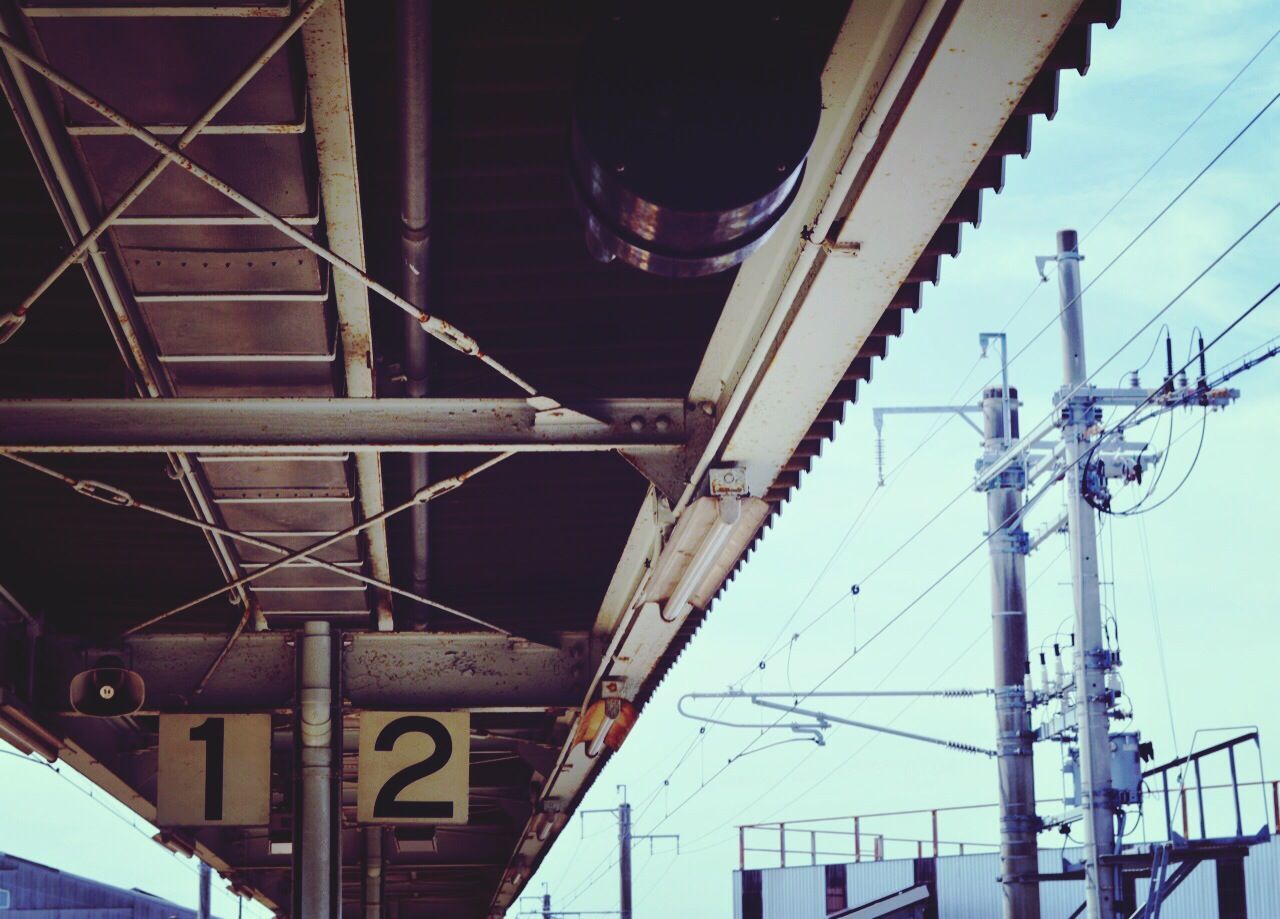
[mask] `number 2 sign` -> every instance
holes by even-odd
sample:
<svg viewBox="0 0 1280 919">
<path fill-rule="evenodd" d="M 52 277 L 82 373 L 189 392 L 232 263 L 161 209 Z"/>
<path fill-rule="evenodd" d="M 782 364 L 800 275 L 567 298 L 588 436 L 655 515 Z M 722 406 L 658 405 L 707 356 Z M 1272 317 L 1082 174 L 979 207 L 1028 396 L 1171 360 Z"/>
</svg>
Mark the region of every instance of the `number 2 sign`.
<svg viewBox="0 0 1280 919">
<path fill-rule="evenodd" d="M 158 826 L 241 825 L 265 825 L 269 823 L 271 715 L 160 715 L 157 821 Z"/>
<path fill-rule="evenodd" d="M 470 714 L 463 712 L 430 713 L 366 712 L 360 715 L 357 815 L 361 823 L 416 824 L 468 823 Z"/>
</svg>

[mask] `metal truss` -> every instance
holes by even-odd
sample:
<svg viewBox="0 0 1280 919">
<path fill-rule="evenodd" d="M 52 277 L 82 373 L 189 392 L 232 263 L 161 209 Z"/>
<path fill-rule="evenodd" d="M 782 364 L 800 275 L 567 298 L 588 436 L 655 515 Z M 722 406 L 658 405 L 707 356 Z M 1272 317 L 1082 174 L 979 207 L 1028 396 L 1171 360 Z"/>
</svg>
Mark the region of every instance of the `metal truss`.
<svg viewBox="0 0 1280 919">
<path fill-rule="evenodd" d="M 559 408 L 559 403 L 547 396 L 491 355 L 485 353 L 475 339 L 441 318 L 426 313 L 365 273 L 362 269 L 293 227 L 290 223 L 225 182 L 179 151 L 195 138 L 220 107 L 230 100 L 248 81 L 246 76 L 237 81 L 204 117 L 185 131 L 173 147 L 110 107 L 106 103 L 0 33 L 0 49 L 92 109 L 160 154 L 161 158 L 61 262 L 42 284 L 0 323 L 0 341 L 12 335 L 35 300 L 70 266 L 89 253 L 97 238 L 111 226 L 171 161 L 329 264 L 338 271 L 367 287 L 410 315 L 426 333 L 462 353 L 481 361 L 527 393 L 539 408 Z M 282 33 L 285 39 L 299 28 L 327 0 L 313 0 Z M 285 43 L 279 38 L 258 57 L 259 67 Z"/>
</svg>

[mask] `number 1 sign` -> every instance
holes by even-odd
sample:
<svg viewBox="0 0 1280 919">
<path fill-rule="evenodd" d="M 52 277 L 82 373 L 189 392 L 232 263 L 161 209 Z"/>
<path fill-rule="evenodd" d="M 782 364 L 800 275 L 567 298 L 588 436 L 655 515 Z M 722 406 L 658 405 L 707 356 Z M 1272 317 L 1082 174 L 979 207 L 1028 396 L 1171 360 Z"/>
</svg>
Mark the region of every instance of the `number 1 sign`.
<svg viewBox="0 0 1280 919">
<path fill-rule="evenodd" d="M 157 824 L 165 827 L 210 825 L 259 826 L 269 823 L 271 715 L 160 715 Z"/>
<path fill-rule="evenodd" d="M 357 816 L 361 823 L 414 824 L 468 823 L 470 713 L 413 713 L 366 712 L 360 715 Z"/>
</svg>

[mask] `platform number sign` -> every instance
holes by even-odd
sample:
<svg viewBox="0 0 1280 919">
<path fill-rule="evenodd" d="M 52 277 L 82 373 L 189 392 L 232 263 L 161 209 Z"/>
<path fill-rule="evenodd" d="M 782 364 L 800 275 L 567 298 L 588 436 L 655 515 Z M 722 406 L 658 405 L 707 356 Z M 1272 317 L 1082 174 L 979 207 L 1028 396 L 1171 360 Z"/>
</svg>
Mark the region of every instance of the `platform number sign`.
<svg viewBox="0 0 1280 919">
<path fill-rule="evenodd" d="M 270 767 L 271 721 L 270 715 L 196 715 L 160 715 L 157 825 L 170 827 L 211 825 L 259 826 L 268 824 L 270 813 Z"/>
<path fill-rule="evenodd" d="M 357 814 L 359 822 L 391 824 L 436 824 L 468 822 L 470 714 L 455 712 L 406 713 L 402 712 L 364 712 L 360 717 Z"/>
</svg>

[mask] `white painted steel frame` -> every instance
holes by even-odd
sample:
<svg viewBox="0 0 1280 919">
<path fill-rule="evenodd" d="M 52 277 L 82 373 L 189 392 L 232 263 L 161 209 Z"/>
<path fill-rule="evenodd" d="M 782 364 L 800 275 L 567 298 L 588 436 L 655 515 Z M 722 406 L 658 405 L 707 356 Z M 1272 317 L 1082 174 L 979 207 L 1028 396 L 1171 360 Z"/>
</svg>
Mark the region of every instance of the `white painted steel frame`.
<svg viewBox="0 0 1280 919">
<path fill-rule="evenodd" d="M 714 405 L 715 429 L 686 491 L 673 510 L 678 514 L 697 494 L 696 487 L 712 464 L 745 465 L 752 493 L 764 494 L 799 444 L 1017 104 L 1078 8 L 1078 0 L 1014 3 L 1000 0 L 862 0 L 852 5 L 823 75 L 824 112 L 797 200 L 768 243 L 743 264 L 691 390 L 690 403 Z M 607 676 L 630 675 L 631 645 L 667 648 L 677 629 L 654 620 L 636 629 L 646 568 L 660 552 L 671 514 L 649 503 L 641 511 L 598 618 L 598 627 L 613 625 L 614 642 L 598 670 L 596 686 Z M 543 789 L 542 796 L 578 801 L 600 766 L 566 744 L 555 774 Z M 530 831 L 515 851 L 493 909 L 505 908 L 517 895 L 517 866 L 536 864 L 543 846 Z M 638 688 L 650 674 L 636 670 L 632 678 Z"/>
</svg>

